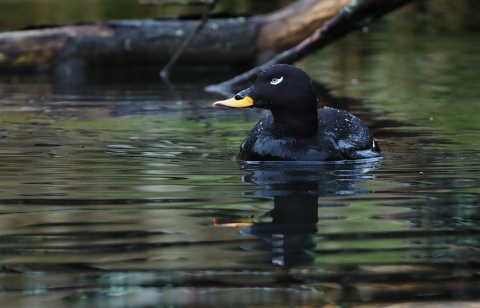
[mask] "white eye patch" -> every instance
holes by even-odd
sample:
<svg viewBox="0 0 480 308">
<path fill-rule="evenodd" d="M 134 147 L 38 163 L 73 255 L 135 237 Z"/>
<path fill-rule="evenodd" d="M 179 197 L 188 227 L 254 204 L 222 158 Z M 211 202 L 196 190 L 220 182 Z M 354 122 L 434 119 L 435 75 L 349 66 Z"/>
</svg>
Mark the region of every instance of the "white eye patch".
<svg viewBox="0 0 480 308">
<path fill-rule="evenodd" d="M 272 78 L 270 82 L 272 85 L 276 85 L 282 82 L 283 81 L 283 77 L 279 78 Z"/>
</svg>

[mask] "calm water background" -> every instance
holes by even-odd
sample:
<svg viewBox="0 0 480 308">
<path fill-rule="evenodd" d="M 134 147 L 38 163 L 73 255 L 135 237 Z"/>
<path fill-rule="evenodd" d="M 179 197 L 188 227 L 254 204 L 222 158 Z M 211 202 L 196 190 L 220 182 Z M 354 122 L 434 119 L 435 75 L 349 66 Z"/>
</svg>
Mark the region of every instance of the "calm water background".
<svg viewBox="0 0 480 308">
<path fill-rule="evenodd" d="M 480 38 L 475 34 L 444 34 L 429 30 L 417 23 L 399 24 L 398 19 L 409 17 L 418 21 L 421 16 L 402 12 L 369 29 L 346 38 L 298 64 L 316 80 L 321 104 L 348 110 L 366 121 L 383 151 L 384 159 L 345 165 L 302 164 L 298 165 L 238 165 L 233 159 L 242 140 L 263 114 L 257 110 L 226 110 L 211 107 L 211 103 L 222 96 L 204 92 L 203 87 L 233 77 L 233 72 L 178 72 L 173 75 L 174 88 L 160 82 L 157 69 L 115 69 L 90 72 L 83 81 L 60 79 L 46 75 L 0 76 L 0 307 L 269 307 L 292 306 L 319 307 L 382 307 L 397 304 L 422 307 L 466 307 L 480 304 L 479 266 L 480 246 L 480 155 L 479 122 Z"/>
</svg>

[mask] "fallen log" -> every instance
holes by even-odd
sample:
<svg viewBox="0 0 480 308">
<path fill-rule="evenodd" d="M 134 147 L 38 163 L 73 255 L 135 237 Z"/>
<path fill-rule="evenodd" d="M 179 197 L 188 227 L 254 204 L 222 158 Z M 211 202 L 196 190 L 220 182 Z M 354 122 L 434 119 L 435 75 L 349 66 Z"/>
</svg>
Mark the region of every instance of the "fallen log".
<svg viewBox="0 0 480 308">
<path fill-rule="evenodd" d="M 299 0 L 291 5 L 270 14 L 245 18 L 214 18 L 209 20 L 191 41 L 177 60 L 180 65 L 198 66 L 239 65 L 252 65 L 260 53 L 281 53 L 272 60 L 216 87 L 209 88 L 215 91 L 250 79 L 266 66 L 277 63 L 291 63 L 315 51 L 347 33 L 368 23 L 396 8 L 414 0 Z M 74 75 L 89 67 L 137 65 L 164 66 L 175 54 L 189 35 L 199 28 L 199 20 L 186 20 L 170 19 L 166 20 L 146 19 L 148 20 L 118 21 L 60 27 L 52 27 L 0 33 L 0 73 L 14 71 L 53 71 L 62 75 Z"/>
<path fill-rule="evenodd" d="M 173 19 L 163 20 L 147 19 L 149 20 L 119 21 L 59 27 L 51 27 L 29 30 L 4 32 L 0 34 L 0 72 L 25 70 L 42 71 L 54 71 L 69 74 L 76 70 L 88 67 L 119 65 L 149 65 L 162 66 L 167 63 L 189 34 L 198 26 L 199 20 L 179 20 Z M 270 14 L 245 18 L 211 18 L 192 41 L 178 60 L 179 65 L 242 65 L 254 63 L 257 55 L 263 52 L 279 52 L 297 44 L 310 35 L 312 31 L 336 14 L 352 0 L 299 0 L 291 5 Z"/>
</svg>

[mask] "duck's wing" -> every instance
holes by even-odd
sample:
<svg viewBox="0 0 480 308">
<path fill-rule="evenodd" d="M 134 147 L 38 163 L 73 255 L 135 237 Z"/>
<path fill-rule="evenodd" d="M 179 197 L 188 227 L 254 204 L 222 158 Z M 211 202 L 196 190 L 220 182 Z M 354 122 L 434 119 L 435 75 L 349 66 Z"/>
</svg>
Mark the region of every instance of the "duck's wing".
<svg viewBox="0 0 480 308">
<path fill-rule="evenodd" d="M 336 143 L 338 151 L 347 159 L 354 159 L 374 157 L 379 156 L 379 150 L 378 146 L 372 137 L 369 130 L 363 121 L 357 117 L 345 111 L 332 108 L 326 107 L 318 111 L 319 125 L 319 133 L 325 137 L 330 138 Z"/>
<path fill-rule="evenodd" d="M 237 156 L 237 160 L 259 160 L 258 153 L 254 153 L 253 148 L 260 135 L 270 128 L 273 124 L 273 118 L 272 114 L 268 114 L 259 120 L 259 122 L 255 125 L 242 143 L 238 154 Z"/>
</svg>

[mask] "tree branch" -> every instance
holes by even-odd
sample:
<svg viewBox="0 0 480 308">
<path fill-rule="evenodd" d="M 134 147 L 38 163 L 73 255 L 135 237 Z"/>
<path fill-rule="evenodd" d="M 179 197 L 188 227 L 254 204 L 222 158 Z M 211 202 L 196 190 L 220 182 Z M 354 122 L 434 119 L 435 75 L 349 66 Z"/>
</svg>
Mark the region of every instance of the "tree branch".
<svg viewBox="0 0 480 308">
<path fill-rule="evenodd" d="M 296 46 L 281 53 L 269 61 L 231 79 L 216 85 L 212 85 L 205 88 L 206 91 L 224 94 L 229 93 L 231 88 L 235 85 L 249 81 L 255 78 L 261 71 L 269 66 L 280 63 L 291 64 L 320 49 L 333 41 L 354 30 L 365 26 L 389 12 L 414 0 L 352 0 L 350 4 L 342 9 L 341 11 L 328 21 L 320 28 L 314 31 L 311 35 Z"/>
</svg>

